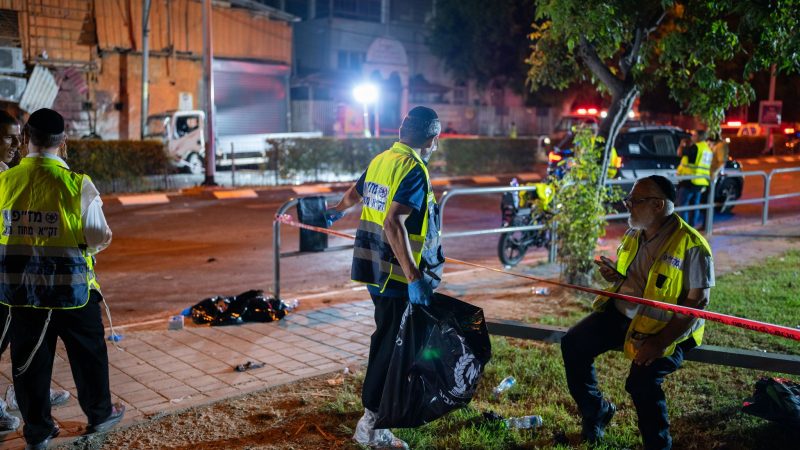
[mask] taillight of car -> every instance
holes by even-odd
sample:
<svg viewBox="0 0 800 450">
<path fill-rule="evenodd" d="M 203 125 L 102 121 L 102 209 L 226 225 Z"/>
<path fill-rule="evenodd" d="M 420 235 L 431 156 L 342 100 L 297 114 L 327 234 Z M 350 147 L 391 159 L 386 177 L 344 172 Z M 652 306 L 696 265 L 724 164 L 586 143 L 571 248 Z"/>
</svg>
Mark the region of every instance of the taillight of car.
<svg viewBox="0 0 800 450">
<path fill-rule="evenodd" d="M 560 161 L 563 159 L 562 156 L 554 152 L 550 152 L 548 155 L 548 159 L 550 163 L 555 163 Z"/>
</svg>

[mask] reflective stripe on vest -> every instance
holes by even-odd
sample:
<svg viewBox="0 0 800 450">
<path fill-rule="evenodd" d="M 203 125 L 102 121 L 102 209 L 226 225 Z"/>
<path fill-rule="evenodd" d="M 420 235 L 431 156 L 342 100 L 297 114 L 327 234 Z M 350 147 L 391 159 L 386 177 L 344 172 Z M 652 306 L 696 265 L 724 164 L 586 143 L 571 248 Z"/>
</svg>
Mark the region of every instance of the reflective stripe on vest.
<svg viewBox="0 0 800 450">
<path fill-rule="evenodd" d="M 82 249 L 86 247 L 81 216 L 81 191 L 85 175 L 78 174 L 67 169 L 60 160 L 44 157 L 23 158 L 19 166 L 0 174 L 0 211 L 3 221 L 0 241 L 0 303 L 10 306 L 52 309 L 70 309 L 84 306 L 88 302 L 90 286 L 95 285 L 92 260 Z"/>
<path fill-rule="evenodd" d="M 408 282 L 390 246 L 384 230 L 384 223 L 395 194 L 403 179 L 416 167 L 421 167 L 426 180 L 427 190 L 421 230 L 407 230 L 413 259 L 416 266 L 419 268 L 423 250 L 427 247 L 438 246 L 438 238 L 433 242 L 425 242 L 425 238 L 428 233 L 431 206 L 436 204 L 426 166 L 415 152 L 410 147 L 398 142 L 372 160 L 366 173 L 363 190 L 361 219 L 356 233 L 351 274 L 352 280 L 380 287 L 382 292 L 390 279 L 404 283 Z"/>
<path fill-rule="evenodd" d="M 690 163 L 687 156 L 682 156 L 679 167 L 677 169 L 677 175 L 695 175 L 710 176 L 710 168 L 713 161 L 714 155 L 707 142 L 703 141 L 695 144 L 697 148 L 697 152 L 694 161 Z M 706 178 L 696 178 L 689 181 L 698 186 L 708 186 L 710 182 Z"/>
<path fill-rule="evenodd" d="M 656 253 L 658 255 L 650 268 L 642 297 L 647 299 L 676 304 L 683 293 L 684 279 L 683 264 L 687 250 L 701 246 L 711 255 L 711 250 L 706 240 L 695 230 L 687 225 L 676 213 L 672 216 L 680 222 L 678 228 Z M 628 329 L 624 344 L 624 352 L 628 358 L 633 359 L 642 340 L 661 331 L 672 318 L 674 313 L 652 307 L 640 306 Z M 629 229 L 625 234 L 617 250 L 617 270 L 625 276 L 638 251 L 640 231 Z M 677 344 L 692 336 L 697 346 L 701 344 L 704 330 L 704 320 L 696 319 L 690 329 L 666 348 L 663 356 L 670 356 Z M 599 296 L 593 304 L 594 309 L 601 310 L 606 307 L 609 297 Z M 612 291 L 617 292 L 622 283 L 620 281 Z"/>
</svg>

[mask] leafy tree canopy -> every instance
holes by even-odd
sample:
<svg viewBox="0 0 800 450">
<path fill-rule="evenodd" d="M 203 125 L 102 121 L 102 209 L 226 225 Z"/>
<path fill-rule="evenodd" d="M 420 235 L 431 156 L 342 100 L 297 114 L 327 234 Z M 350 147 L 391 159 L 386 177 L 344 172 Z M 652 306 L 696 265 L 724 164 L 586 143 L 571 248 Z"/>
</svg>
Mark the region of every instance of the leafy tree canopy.
<svg viewBox="0 0 800 450">
<path fill-rule="evenodd" d="M 610 94 L 612 101 L 607 119 L 600 126 L 600 135 L 606 138 L 607 151 L 637 96 L 658 81 L 665 83 L 671 96 L 686 112 L 702 119 L 710 128 L 715 129 L 723 119 L 725 110 L 752 101 L 755 95 L 749 81 L 754 73 L 769 70 L 774 65 L 779 73 L 799 73 L 800 66 L 800 0 L 608 0 L 589 2 L 582 0 L 538 0 L 530 55 L 528 81 L 532 89 L 548 86 L 563 89 L 579 80 L 590 80 L 600 89 Z M 744 62 L 738 77 L 725 76 L 731 72 L 719 69 L 734 59 Z"/>
<path fill-rule="evenodd" d="M 492 82 L 511 87 L 519 92 L 523 90 L 528 69 L 525 62 L 529 49 L 523 43 L 527 41 L 535 15 L 534 0 L 494 0 L 490 3 L 483 0 L 436 0 L 436 14 L 429 24 L 430 32 L 427 43 L 432 53 L 443 61 L 446 67 L 458 81 L 475 80 L 481 88 Z"/>
</svg>

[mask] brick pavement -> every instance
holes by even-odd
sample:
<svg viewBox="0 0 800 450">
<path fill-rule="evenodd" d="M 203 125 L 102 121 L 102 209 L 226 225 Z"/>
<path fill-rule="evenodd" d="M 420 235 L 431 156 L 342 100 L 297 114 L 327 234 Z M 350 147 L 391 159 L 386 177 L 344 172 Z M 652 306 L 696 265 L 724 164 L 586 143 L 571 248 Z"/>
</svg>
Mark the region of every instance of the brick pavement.
<svg viewBox="0 0 800 450">
<path fill-rule="evenodd" d="M 131 425 L 154 416 L 226 399 L 305 378 L 340 370 L 346 365 L 366 360 L 369 348 L 369 338 L 374 328 L 372 302 L 367 300 L 308 311 L 299 310 L 277 322 L 224 327 L 206 327 L 189 324 L 182 330 L 142 331 L 125 333 L 119 351 L 109 342 L 110 376 L 112 399 L 128 405 L 122 426 Z M 69 390 L 72 396 L 68 403 L 53 409 L 53 416 L 62 428 L 61 436 L 53 444 L 64 443 L 81 435 L 86 427 L 85 418 L 75 398 L 76 392 L 65 350 L 59 341 L 53 373 L 53 387 Z M 20 427 L 18 431 L 0 436 L 0 449 L 22 449 L 25 444 Z M 8 357 L 0 363 L 0 395 L 10 382 L 11 369 Z M 232 368 L 247 361 L 265 362 L 265 367 L 240 373 Z"/>
</svg>

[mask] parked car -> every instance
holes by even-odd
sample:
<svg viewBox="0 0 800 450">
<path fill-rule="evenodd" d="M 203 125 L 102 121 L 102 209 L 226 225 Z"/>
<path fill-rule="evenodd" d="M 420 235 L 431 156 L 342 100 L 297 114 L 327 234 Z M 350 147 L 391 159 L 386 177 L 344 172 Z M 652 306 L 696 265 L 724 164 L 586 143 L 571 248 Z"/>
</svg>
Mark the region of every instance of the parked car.
<svg viewBox="0 0 800 450">
<path fill-rule="evenodd" d="M 623 190 L 629 191 L 637 178 L 653 175 L 660 175 L 670 178 L 675 177 L 677 168 L 680 162 L 677 151 L 682 140 L 690 138 L 690 134 L 684 130 L 671 126 L 648 125 L 623 129 L 615 141 L 617 156 L 612 163 L 617 170 L 614 179 L 631 180 L 621 185 Z M 737 174 L 743 166 L 737 161 L 729 158 L 716 180 L 715 189 L 715 202 L 722 205 L 717 209 L 723 212 L 731 210 L 733 206 L 725 206 L 726 202 L 737 200 L 742 196 L 744 178 Z M 556 147 L 549 154 L 548 173 L 558 177 L 563 175 L 564 168 L 570 165 L 566 162 L 572 156 L 571 141 L 562 148 Z"/>
</svg>

